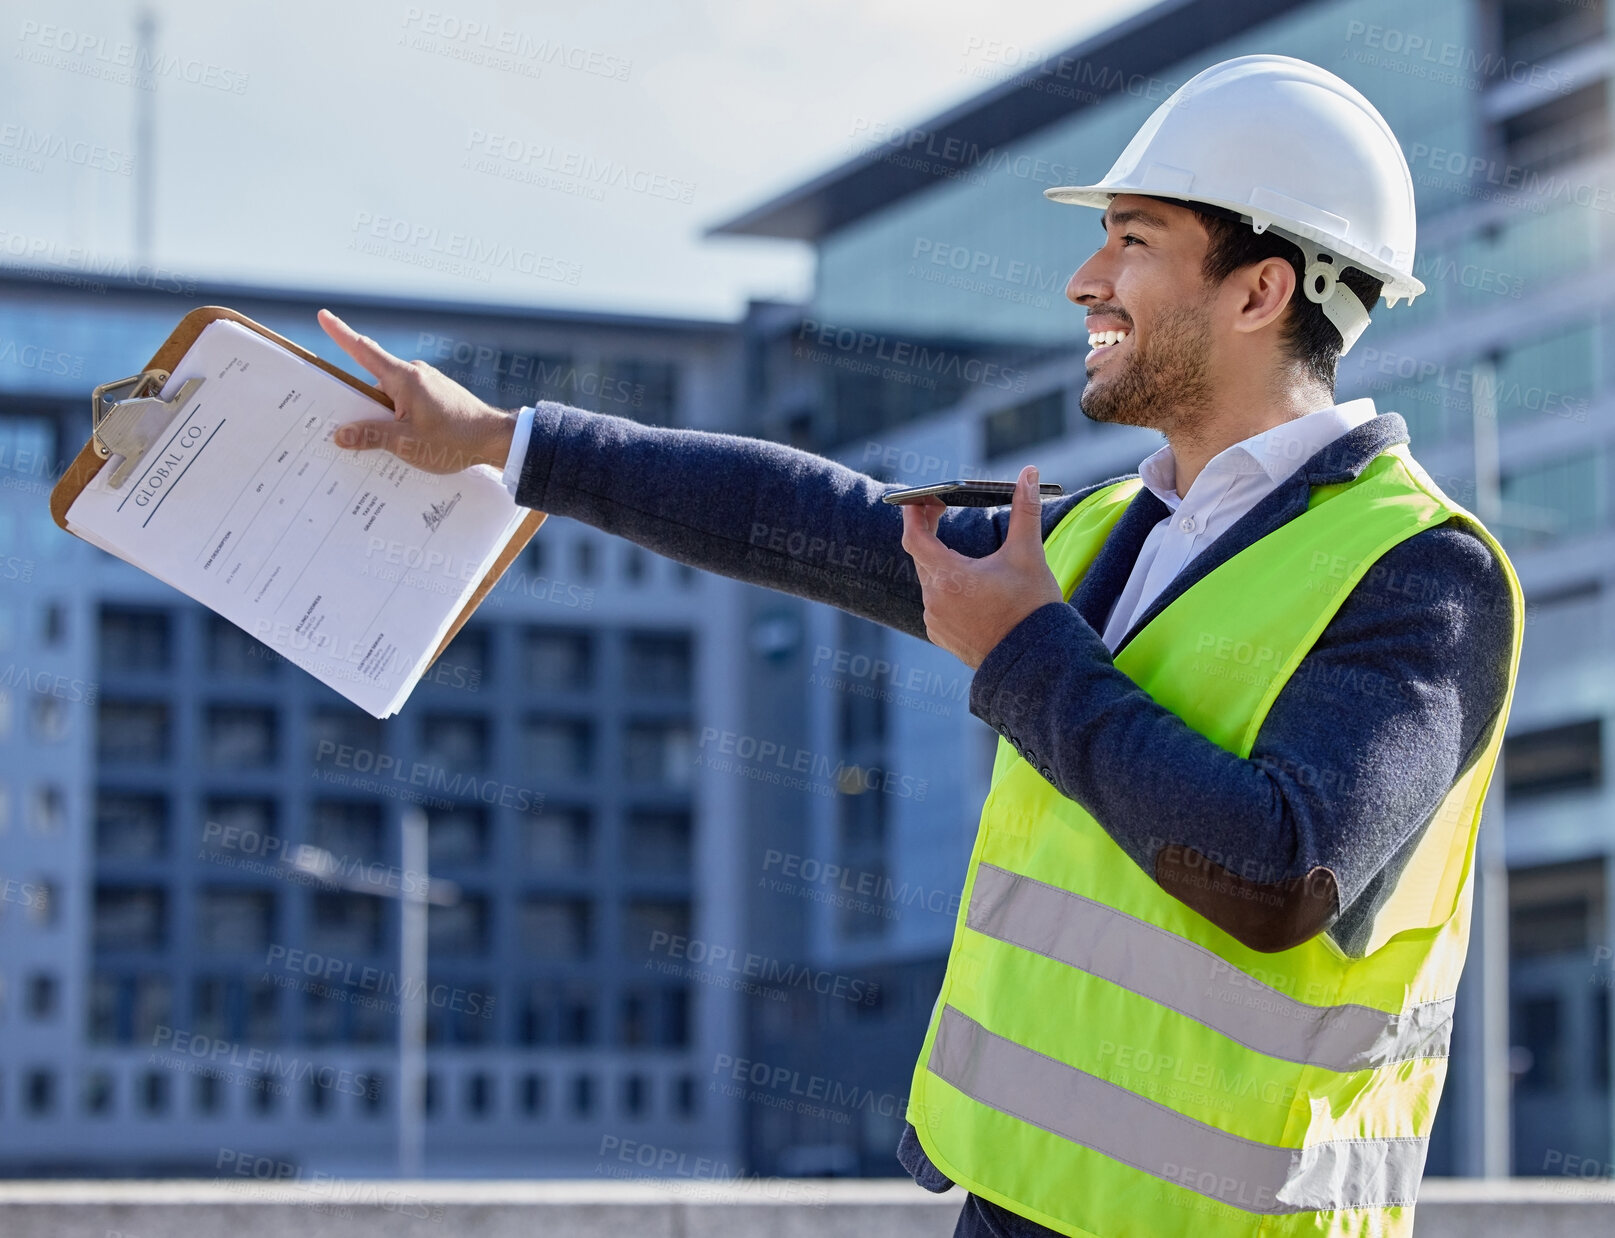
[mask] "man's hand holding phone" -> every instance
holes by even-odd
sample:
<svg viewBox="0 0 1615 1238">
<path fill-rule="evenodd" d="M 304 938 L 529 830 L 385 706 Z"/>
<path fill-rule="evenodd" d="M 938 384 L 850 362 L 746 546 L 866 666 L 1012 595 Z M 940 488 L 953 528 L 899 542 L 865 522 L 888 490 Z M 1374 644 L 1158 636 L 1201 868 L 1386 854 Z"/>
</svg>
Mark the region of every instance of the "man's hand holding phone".
<svg viewBox="0 0 1615 1238">
<path fill-rule="evenodd" d="M 964 556 L 946 546 L 937 536 L 938 521 L 947 508 L 934 495 L 902 508 L 904 530 L 902 544 L 913 559 L 923 595 L 925 628 L 931 642 L 955 654 L 968 666 L 975 669 L 1004 637 L 1031 613 L 1048 604 L 1064 602 L 1062 591 L 1047 563 L 1042 542 L 1041 507 L 1037 468 L 1027 465 L 1014 485 L 1010 517 L 1004 542 L 995 553 L 978 559 Z"/>
<path fill-rule="evenodd" d="M 502 470 L 509 454 L 517 416 L 490 406 L 427 363 L 396 358 L 370 338 L 360 335 L 328 310 L 319 311 L 320 325 L 340 348 L 375 377 L 377 386 L 394 401 L 394 417 L 365 419 L 340 426 L 334 439 L 337 445 L 357 450 L 384 449 L 425 472 L 447 475 L 483 463 Z"/>
</svg>

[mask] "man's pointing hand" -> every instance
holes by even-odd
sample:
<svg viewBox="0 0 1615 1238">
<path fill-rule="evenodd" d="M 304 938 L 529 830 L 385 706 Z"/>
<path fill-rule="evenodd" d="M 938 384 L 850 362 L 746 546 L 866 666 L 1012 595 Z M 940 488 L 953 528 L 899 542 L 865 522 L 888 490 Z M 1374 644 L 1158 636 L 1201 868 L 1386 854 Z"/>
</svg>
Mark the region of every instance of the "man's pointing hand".
<svg viewBox="0 0 1615 1238">
<path fill-rule="evenodd" d="M 1036 467 L 1028 466 L 1019 475 L 1005 541 L 995 553 L 980 559 L 966 557 L 948 548 L 936 537 L 936 527 L 945 505 L 935 499 L 902 507 L 904 525 L 903 548 L 912 556 L 922 589 L 926 630 L 931 642 L 950 651 L 972 668 L 977 668 L 991 650 L 1026 617 L 1044 605 L 1065 600 L 1046 562 L 1041 533 L 1041 504 Z"/>
<path fill-rule="evenodd" d="M 516 417 L 490 406 L 424 361 L 407 362 L 389 353 L 373 340 L 357 333 L 328 310 L 320 310 L 319 321 L 329 336 L 354 360 L 376 377 L 376 385 L 394 401 L 394 415 L 347 423 L 336 432 L 335 444 L 361 451 L 381 447 L 427 473 L 453 473 L 481 463 L 502 469 L 509 453 Z"/>
</svg>

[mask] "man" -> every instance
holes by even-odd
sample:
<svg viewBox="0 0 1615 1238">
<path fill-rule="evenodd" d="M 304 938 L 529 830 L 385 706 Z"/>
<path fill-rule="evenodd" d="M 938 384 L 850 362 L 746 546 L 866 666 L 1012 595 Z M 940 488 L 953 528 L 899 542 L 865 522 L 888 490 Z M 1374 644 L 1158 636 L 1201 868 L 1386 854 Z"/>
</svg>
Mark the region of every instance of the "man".
<svg viewBox="0 0 1615 1238">
<path fill-rule="evenodd" d="M 900 1159 L 926 1188 L 968 1187 L 957 1234 L 1192 1235 L 1407 1233 L 1445 1067 L 1455 989 L 1466 949 L 1474 841 L 1517 670 L 1522 598 L 1502 549 L 1412 462 L 1402 419 L 1363 400 L 1334 404 L 1334 371 L 1380 297 L 1414 296 L 1412 181 L 1392 133 L 1366 99 L 1330 73 L 1290 58 L 1253 55 L 1206 69 L 1161 106 L 1100 184 L 1049 191 L 1049 197 L 1103 209 L 1104 243 L 1067 285 L 1091 328 L 1083 409 L 1091 419 L 1155 427 L 1168 441 L 1131 476 L 1042 503 L 1029 467 L 1008 509 L 890 508 L 874 480 L 804 452 L 730 436 L 650 428 L 545 402 L 516 416 L 489 408 L 425 364 L 401 362 L 327 315 L 323 325 L 397 402 L 397 419 L 345 426 L 339 444 L 385 448 L 438 472 L 480 462 L 502 467 L 519 502 L 590 523 L 688 563 L 833 604 L 939 644 L 974 668 L 970 708 L 1003 736 L 941 994 L 916 1068 Z M 838 545 L 913 557 L 913 577 L 809 561 L 749 532 L 759 526 L 800 532 L 788 545 Z"/>
</svg>

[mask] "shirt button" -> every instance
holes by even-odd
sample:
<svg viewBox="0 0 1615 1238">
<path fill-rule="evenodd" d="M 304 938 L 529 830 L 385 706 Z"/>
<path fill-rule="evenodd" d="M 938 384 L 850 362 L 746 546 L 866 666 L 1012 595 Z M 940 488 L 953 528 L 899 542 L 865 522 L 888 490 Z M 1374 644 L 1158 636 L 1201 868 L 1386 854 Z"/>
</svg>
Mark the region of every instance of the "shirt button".
<svg viewBox="0 0 1615 1238">
<path fill-rule="evenodd" d="M 1191 516 L 1185 516 L 1180 519 L 1178 523 L 1180 530 L 1186 533 L 1192 532 L 1196 529 L 1197 523 L 1195 518 Z"/>
</svg>

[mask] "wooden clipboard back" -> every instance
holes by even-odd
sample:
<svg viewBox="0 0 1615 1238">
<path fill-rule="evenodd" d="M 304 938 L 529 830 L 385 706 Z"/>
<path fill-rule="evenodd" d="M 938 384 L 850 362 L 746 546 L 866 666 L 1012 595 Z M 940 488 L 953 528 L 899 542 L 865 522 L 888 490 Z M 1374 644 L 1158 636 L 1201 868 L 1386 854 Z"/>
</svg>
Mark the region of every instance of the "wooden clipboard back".
<svg viewBox="0 0 1615 1238">
<path fill-rule="evenodd" d="M 222 306 L 202 306 L 186 314 L 143 369 L 173 371 L 208 324 L 221 319 L 232 321 L 265 337 L 391 410 L 394 406 L 390 398 L 376 386 L 367 383 L 241 313 Z M 436 661 L 547 518 L 544 512 L 532 511 L 523 520 L 433 653 L 430 665 Z M 51 517 L 65 531 L 71 532 L 66 521 L 67 510 L 107 462 L 96 450 L 93 434 L 53 487 L 50 498 Z"/>
</svg>

